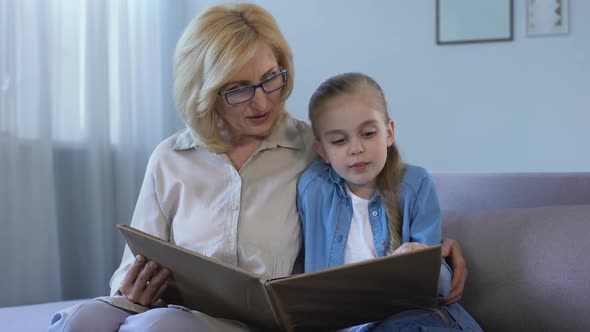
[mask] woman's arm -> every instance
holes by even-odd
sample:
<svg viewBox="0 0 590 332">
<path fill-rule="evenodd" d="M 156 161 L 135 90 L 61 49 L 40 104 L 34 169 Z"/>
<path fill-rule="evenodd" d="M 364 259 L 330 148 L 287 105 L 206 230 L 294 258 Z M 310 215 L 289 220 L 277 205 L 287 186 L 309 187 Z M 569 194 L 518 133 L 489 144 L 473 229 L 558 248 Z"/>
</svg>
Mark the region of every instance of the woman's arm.
<svg viewBox="0 0 590 332">
<path fill-rule="evenodd" d="M 442 233 L 442 227 L 441 212 L 438 197 L 434 183 L 429 175 L 427 174 L 422 180 L 416 193 L 416 197 L 412 211 L 412 224 L 410 228 L 411 240 L 432 245 L 433 241 L 439 243 Z M 452 272 L 452 277 L 449 294 L 445 300 L 446 305 L 456 302 L 461 298 L 468 273 L 465 259 L 460 246 L 458 242 L 452 239 L 444 239 L 442 242 L 442 254 L 443 258 L 450 257 Z"/>
<path fill-rule="evenodd" d="M 443 258 L 451 258 L 453 273 L 449 295 L 445 298 L 445 304 L 451 304 L 460 300 L 462 296 L 463 289 L 467 278 L 468 272 L 465 259 L 462 253 L 461 245 L 456 240 L 445 238 L 442 244 L 442 254 Z"/>
<path fill-rule="evenodd" d="M 171 274 L 169 270 L 160 268 L 156 262 L 147 260 L 141 256 L 134 257 L 127 245 L 126 245 L 121 264 L 112 276 L 110 284 L 111 288 L 111 296 L 122 294 L 132 302 L 143 305 L 148 305 L 157 301 L 170 282 Z M 169 225 L 162 211 L 156 191 L 156 179 L 153 170 L 155 166 L 153 160 L 157 159 L 152 157 L 148 164 L 145 177 L 139 195 L 132 219 L 131 226 L 168 241 L 169 233 Z"/>
</svg>

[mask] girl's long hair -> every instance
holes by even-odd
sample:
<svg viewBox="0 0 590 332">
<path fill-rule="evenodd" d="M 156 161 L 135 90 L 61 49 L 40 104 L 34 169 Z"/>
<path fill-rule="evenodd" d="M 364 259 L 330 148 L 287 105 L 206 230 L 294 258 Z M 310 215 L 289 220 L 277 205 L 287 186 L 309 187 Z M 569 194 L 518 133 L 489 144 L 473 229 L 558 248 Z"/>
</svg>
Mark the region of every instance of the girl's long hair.
<svg viewBox="0 0 590 332">
<path fill-rule="evenodd" d="M 376 81 L 369 76 L 359 73 L 345 73 L 330 78 L 322 83 L 314 93 L 311 98 L 309 104 L 309 116 L 316 139 L 319 141 L 319 130 L 317 120 L 326 103 L 340 96 L 349 95 L 363 91 L 367 91 L 372 92 L 379 107 L 382 112 L 385 123 L 390 121 L 386 100 L 383 91 Z M 389 234 L 389 243 L 385 254 L 390 254 L 401 245 L 401 231 L 402 219 L 400 201 L 400 186 L 405 170 L 399 151 L 394 142 L 387 150 L 387 159 L 384 167 L 377 177 L 377 183 L 380 196 L 386 210 Z"/>
</svg>

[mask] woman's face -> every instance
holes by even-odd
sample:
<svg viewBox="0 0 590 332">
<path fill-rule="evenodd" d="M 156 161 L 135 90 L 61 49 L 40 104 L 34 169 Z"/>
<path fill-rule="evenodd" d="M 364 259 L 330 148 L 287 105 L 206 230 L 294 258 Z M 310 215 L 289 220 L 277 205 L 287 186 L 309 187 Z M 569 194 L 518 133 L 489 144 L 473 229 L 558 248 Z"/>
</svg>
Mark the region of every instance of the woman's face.
<svg viewBox="0 0 590 332">
<path fill-rule="evenodd" d="M 281 89 L 267 94 L 260 88 L 255 90 L 255 95 L 251 100 L 235 105 L 229 105 L 222 96 L 218 96 L 218 105 L 217 109 L 219 116 L 223 119 L 228 130 L 233 143 L 243 142 L 251 138 L 264 138 L 271 132 L 278 118 L 279 113 L 283 110 L 279 109 L 281 95 Z M 280 70 L 276 56 L 270 47 L 266 44 L 262 44 L 254 56 L 242 69 L 235 73 L 229 81 L 221 87 L 221 91 L 227 91 L 242 87 L 256 84 L 271 76 L 280 72 Z"/>
</svg>

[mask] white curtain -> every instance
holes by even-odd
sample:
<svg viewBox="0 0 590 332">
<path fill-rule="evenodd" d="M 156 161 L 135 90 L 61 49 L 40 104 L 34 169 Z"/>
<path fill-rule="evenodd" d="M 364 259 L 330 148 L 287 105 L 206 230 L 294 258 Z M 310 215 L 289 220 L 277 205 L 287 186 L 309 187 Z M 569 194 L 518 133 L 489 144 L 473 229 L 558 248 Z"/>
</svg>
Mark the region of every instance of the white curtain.
<svg viewBox="0 0 590 332">
<path fill-rule="evenodd" d="M 139 0 L 0 0 L 0 264 L 1 306 L 5 306 L 107 295 L 109 278 L 120 261 L 123 243 L 114 226 L 118 223 L 129 223 L 149 154 L 162 139 L 182 127 L 172 99 L 172 57 L 174 46 L 186 22 L 182 2 Z"/>
</svg>

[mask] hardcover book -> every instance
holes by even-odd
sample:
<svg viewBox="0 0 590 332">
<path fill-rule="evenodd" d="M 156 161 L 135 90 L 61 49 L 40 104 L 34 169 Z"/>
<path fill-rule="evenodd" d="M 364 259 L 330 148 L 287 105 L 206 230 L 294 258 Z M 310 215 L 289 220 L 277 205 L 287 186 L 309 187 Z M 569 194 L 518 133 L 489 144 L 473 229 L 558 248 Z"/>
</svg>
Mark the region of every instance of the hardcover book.
<svg viewBox="0 0 590 332">
<path fill-rule="evenodd" d="M 411 309 L 435 309 L 441 260 L 441 249 L 440 245 L 405 254 L 382 257 L 314 272 L 275 278 L 268 278 L 210 257 L 183 248 L 126 225 L 117 225 L 134 255 L 140 254 L 171 270 L 174 281 L 162 297 L 167 303 L 180 305 L 215 317 L 237 320 L 264 330 L 300 331 L 331 330 L 380 320 L 399 312 Z"/>
</svg>

